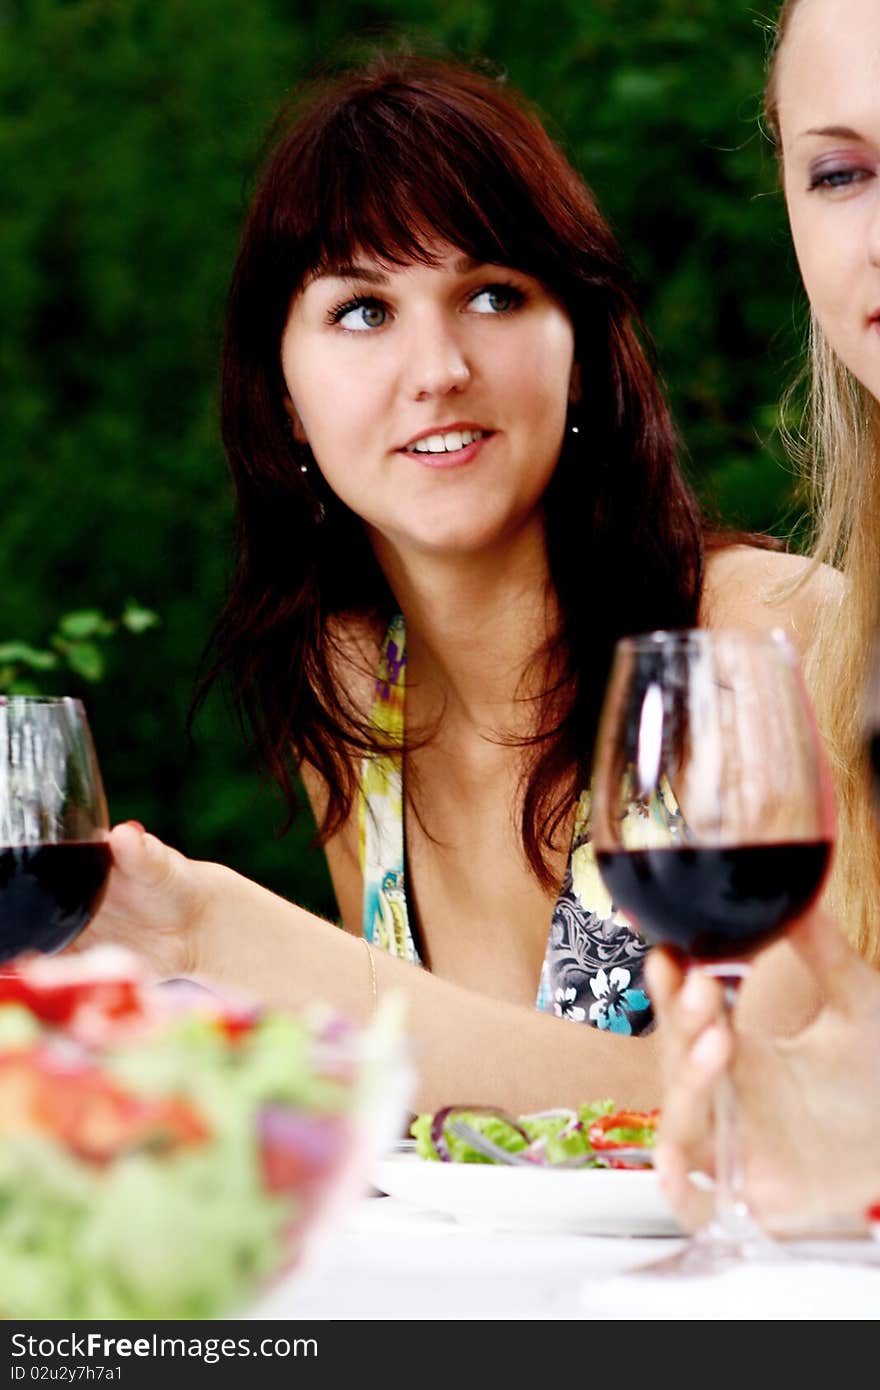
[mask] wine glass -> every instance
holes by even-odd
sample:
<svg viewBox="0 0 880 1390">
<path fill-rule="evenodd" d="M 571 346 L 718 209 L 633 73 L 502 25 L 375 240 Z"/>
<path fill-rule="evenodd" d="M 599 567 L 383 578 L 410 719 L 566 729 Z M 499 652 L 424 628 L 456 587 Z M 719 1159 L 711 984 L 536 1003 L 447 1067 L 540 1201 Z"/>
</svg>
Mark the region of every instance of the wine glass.
<svg viewBox="0 0 880 1390">
<path fill-rule="evenodd" d="M 750 956 L 775 938 L 818 896 L 831 856 L 835 812 L 816 727 L 794 651 L 784 634 L 701 630 L 655 633 L 618 642 L 600 724 L 593 789 L 592 834 L 600 872 L 616 907 L 626 913 L 649 941 L 675 947 L 721 980 L 729 1023 Z M 766 1258 L 775 1248 L 753 1221 L 744 1202 L 736 1151 L 736 1104 L 731 1077 L 725 1073 L 717 1089 L 715 1130 L 716 1162 L 714 1218 L 681 1252 L 652 1268 L 687 1274 L 708 1273 L 743 1259 Z"/>
<path fill-rule="evenodd" d="M 101 902 L 111 864 L 108 812 L 100 773 L 84 708 L 79 700 L 70 697 L 0 696 L 0 963 L 26 951 L 57 952 L 71 943 L 83 929 Z"/>
</svg>

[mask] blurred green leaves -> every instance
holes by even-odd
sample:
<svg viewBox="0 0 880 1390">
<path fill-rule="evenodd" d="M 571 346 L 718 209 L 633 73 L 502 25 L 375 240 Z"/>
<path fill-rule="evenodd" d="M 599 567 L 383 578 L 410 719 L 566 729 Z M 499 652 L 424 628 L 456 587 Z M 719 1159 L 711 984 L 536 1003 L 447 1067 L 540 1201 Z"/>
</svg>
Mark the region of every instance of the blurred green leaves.
<svg viewBox="0 0 880 1390">
<path fill-rule="evenodd" d="M 55 630 L 48 639 L 46 648 L 38 649 L 25 642 L 14 640 L 0 643 L 0 694 L 47 694 L 53 682 L 50 676 L 48 687 L 46 673 L 62 675 L 69 682 L 69 674 L 89 684 L 96 684 L 104 678 L 107 668 L 105 644 L 121 629 L 135 635 L 141 635 L 159 624 L 160 620 L 157 614 L 130 599 L 117 620 L 110 619 L 97 609 L 78 610 L 62 615 Z"/>
</svg>

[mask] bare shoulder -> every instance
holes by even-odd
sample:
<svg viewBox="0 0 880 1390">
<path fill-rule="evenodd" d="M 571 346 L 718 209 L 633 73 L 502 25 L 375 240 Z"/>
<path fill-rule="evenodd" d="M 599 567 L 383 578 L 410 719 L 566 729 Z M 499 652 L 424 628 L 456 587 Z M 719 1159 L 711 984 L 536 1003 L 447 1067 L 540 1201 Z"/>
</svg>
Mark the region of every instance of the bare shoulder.
<svg viewBox="0 0 880 1390">
<path fill-rule="evenodd" d="M 700 610 L 701 625 L 708 627 L 735 627 L 756 630 L 784 628 L 801 655 L 810 647 L 821 614 L 829 608 L 839 608 L 844 596 L 844 579 L 838 571 L 826 565 L 816 565 L 809 557 L 744 545 L 732 545 L 712 553 L 707 559 L 705 580 Z"/>
</svg>

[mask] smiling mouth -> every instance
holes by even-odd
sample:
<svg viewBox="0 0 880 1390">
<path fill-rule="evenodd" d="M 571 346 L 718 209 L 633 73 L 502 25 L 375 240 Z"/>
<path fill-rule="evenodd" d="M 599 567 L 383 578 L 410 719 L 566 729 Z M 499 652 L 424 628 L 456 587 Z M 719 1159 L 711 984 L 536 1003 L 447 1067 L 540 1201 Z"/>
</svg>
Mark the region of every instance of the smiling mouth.
<svg viewBox="0 0 880 1390">
<path fill-rule="evenodd" d="M 433 456 L 459 453 L 474 444 L 488 438 L 493 432 L 488 430 L 467 428 L 433 433 L 416 439 L 402 447 L 401 452 L 422 456 L 429 455 Z"/>
</svg>

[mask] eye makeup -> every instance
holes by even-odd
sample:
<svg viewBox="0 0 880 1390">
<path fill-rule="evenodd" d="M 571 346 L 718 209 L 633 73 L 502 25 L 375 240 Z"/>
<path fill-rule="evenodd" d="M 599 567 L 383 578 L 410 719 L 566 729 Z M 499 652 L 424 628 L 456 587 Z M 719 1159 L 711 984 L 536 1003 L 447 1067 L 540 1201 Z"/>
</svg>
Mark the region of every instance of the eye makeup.
<svg viewBox="0 0 880 1390">
<path fill-rule="evenodd" d="M 373 294 L 359 294 L 355 293 L 336 303 L 327 310 L 324 321 L 330 327 L 338 326 L 347 327 L 344 321 L 351 315 L 361 311 L 362 317 L 357 327 L 351 326 L 347 331 L 362 331 L 383 327 L 392 315 L 387 303 Z M 474 308 L 474 312 L 490 317 L 499 317 L 511 314 L 525 304 L 529 297 L 525 289 L 509 280 L 494 280 L 490 282 L 483 282 L 467 293 L 466 302 L 468 306 L 476 306 L 477 302 L 485 297 L 491 306 L 487 309 Z"/>
<path fill-rule="evenodd" d="M 821 190 L 834 191 L 847 189 L 873 178 L 876 172 L 874 164 L 863 157 L 858 159 L 839 155 L 825 157 L 811 162 L 808 171 L 807 192 Z"/>
</svg>

